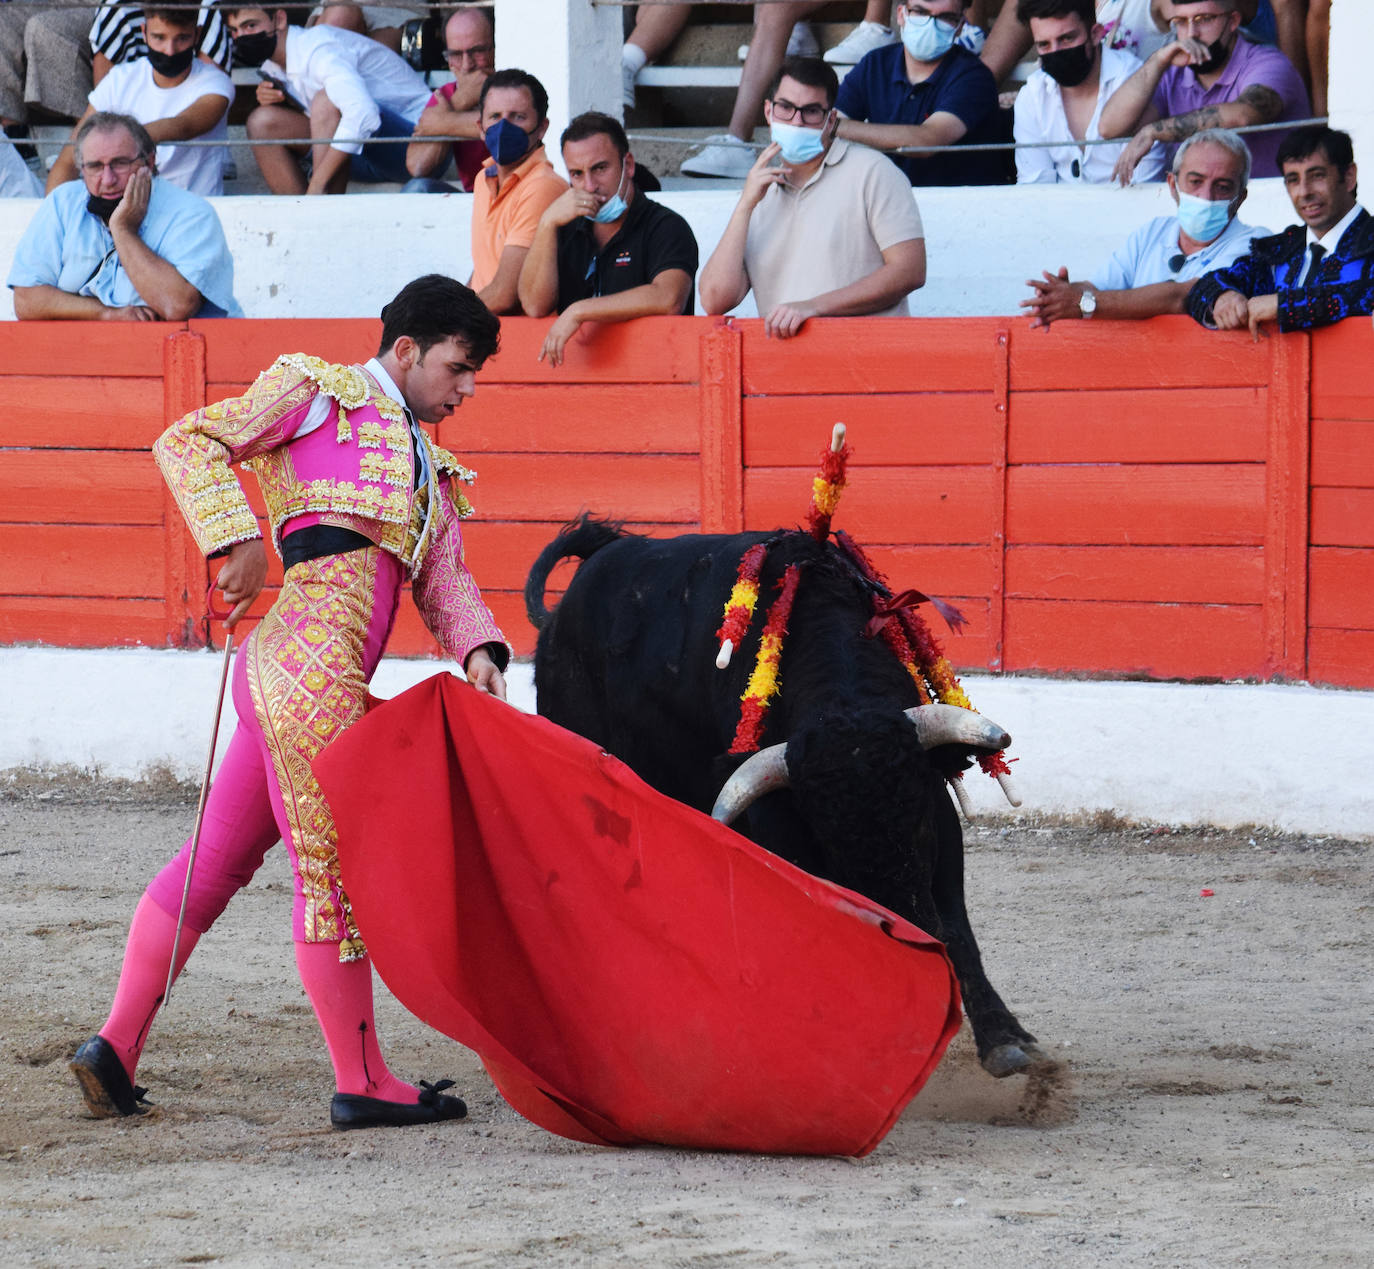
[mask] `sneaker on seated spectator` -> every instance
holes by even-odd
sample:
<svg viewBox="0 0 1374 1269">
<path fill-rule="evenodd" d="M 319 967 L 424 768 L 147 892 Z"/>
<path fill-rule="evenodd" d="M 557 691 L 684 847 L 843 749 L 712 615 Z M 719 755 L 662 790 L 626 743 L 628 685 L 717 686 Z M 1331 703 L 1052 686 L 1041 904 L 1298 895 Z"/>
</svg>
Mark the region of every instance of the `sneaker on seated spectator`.
<svg viewBox="0 0 1374 1269">
<path fill-rule="evenodd" d="M 815 57 L 819 55 L 819 42 L 811 25 L 806 22 L 798 21 L 794 25 L 786 47 L 786 57 Z M 744 44 L 737 49 L 740 62 L 747 60 L 750 45 Z"/>
<path fill-rule="evenodd" d="M 684 175 L 733 179 L 745 179 L 757 158 L 757 153 L 751 145 L 727 133 L 710 135 L 704 139 L 704 148 L 695 155 L 683 161 L 679 169 Z"/>
<path fill-rule="evenodd" d="M 874 50 L 897 42 L 900 37 L 889 26 L 864 20 L 845 39 L 824 54 L 824 60 L 834 65 L 853 65 L 858 63 L 865 55 Z"/>
</svg>

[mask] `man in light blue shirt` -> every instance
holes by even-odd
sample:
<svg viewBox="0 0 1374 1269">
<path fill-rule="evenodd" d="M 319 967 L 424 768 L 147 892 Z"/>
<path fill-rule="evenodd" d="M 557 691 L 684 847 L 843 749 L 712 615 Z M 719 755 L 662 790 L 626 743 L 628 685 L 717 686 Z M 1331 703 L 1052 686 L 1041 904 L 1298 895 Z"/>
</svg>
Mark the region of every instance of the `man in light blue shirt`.
<svg viewBox="0 0 1374 1269">
<path fill-rule="evenodd" d="M 1252 238 L 1267 236 L 1268 229 L 1242 224 L 1236 215 L 1246 196 L 1250 166 L 1250 151 L 1239 135 L 1223 128 L 1196 133 L 1179 145 L 1166 183 L 1178 206 L 1175 216 L 1158 217 L 1137 228 L 1088 282 L 1071 282 L 1066 268 L 1027 281 L 1035 293 L 1019 305 L 1031 310 L 1032 326 L 1048 327 L 1055 320 L 1080 318 L 1137 319 L 1185 311 L 1188 294 L 1198 278 L 1233 261 L 1248 252 Z"/>
<path fill-rule="evenodd" d="M 14 292 L 15 313 L 20 320 L 184 320 L 191 317 L 243 316 L 233 294 L 233 263 L 219 220 L 207 200 L 155 177 L 156 145 L 142 125 L 129 116 L 96 112 L 80 127 L 73 142 L 81 181 L 62 184 L 43 200 L 17 248 L 7 282 Z"/>
</svg>

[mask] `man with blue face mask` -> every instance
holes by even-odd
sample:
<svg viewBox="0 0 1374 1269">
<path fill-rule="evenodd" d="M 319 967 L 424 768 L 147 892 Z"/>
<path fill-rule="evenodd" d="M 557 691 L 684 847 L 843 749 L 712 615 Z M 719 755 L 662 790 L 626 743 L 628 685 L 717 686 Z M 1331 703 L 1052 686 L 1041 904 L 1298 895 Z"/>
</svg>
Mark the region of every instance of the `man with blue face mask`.
<svg viewBox="0 0 1374 1269">
<path fill-rule="evenodd" d="M 1202 275 L 1229 264 L 1249 251 L 1251 239 L 1269 234 L 1267 228 L 1243 224 L 1236 215 L 1246 196 L 1251 161 L 1249 149 L 1238 134 L 1220 128 L 1194 134 L 1178 148 L 1166 183 L 1177 205 L 1176 215 L 1157 217 L 1134 231 L 1089 282 L 1070 282 L 1066 268 L 1027 282 L 1036 294 L 1020 303 L 1031 312 L 1032 326 L 1048 327 L 1052 321 L 1077 318 L 1134 319 L 1184 311 L 1193 286 Z"/>
<path fill-rule="evenodd" d="M 705 312 L 720 315 L 741 304 L 752 287 L 768 335 L 786 339 L 797 334 L 811 317 L 859 315 L 908 316 L 907 295 L 925 284 L 926 256 L 921 218 L 907 179 L 881 154 L 835 137 L 836 71 L 819 59 L 787 59 L 764 111 L 773 137 L 748 174 L 738 203 L 717 246 L 701 273 L 700 292 Z"/>
<path fill-rule="evenodd" d="M 699 252 L 690 227 L 680 215 L 640 194 L 635 185 L 636 164 L 621 124 L 601 112 L 587 112 L 573 119 L 559 141 L 572 186 L 545 210 L 519 276 L 519 305 L 527 315 L 540 318 L 556 310 L 560 315 L 545 337 L 538 359 L 561 366 L 566 344 L 585 322 L 621 322 L 644 316 L 690 314 Z"/>
<path fill-rule="evenodd" d="M 836 103 L 841 117 L 838 136 L 884 151 L 990 143 L 1009 139 L 1000 121 L 996 80 L 979 58 L 955 42 L 964 26 L 968 0 L 909 0 L 895 8 L 901 42 L 878 49 L 864 57 L 843 80 Z M 966 153 L 945 151 L 928 155 L 905 153 L 891 155 L 913 185 L 948 186 L 1005 183 L 1009 178 L 1006 155 L 985 151 Z"/>
</svg>

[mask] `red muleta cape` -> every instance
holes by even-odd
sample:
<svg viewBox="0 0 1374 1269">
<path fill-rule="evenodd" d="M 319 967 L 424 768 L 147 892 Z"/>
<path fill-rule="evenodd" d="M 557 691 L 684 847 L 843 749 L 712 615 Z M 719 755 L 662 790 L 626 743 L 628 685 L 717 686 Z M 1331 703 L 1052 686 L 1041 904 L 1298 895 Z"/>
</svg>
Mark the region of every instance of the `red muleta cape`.
<svg viewBox="0 0 1374 1269">
<path fill-rule="evenodd" d="M 931 1073 L 960 1022 L 957 983 L 940 943 L 884 908 L 793 867 L 702 814 L 657 792 L 599 747 L 541 718 L 529 716 L 442 673 L 375 709 L 322 753 L 314 765 L 336 820 L 343 880 L 375 965 L 393 994 L 420 1019 L 477 1052 L 503 1095 L 520 1113 L 551 1132 L 595 1145 L 647 1144 L 779 1153 L 864 1155 L 875 1147 Z"/>
</svg>

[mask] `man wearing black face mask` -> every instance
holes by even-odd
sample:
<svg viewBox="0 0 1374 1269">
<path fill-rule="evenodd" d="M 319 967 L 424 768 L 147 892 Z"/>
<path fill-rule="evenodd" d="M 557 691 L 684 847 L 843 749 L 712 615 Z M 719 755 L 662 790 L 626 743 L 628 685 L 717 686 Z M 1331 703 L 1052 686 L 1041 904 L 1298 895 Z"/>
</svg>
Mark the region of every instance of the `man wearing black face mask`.
<svg viewBox="0 0 1374 1269">
<path fill-rule="evenodd" d="M 1242 21 L 1239 0 L 1177 0 L 1171 13 L 1175 41 L 1161 46 L 1113 96 L 1102 111 L 1099 128 L 1104 137 L 1132 136 L 1119 158 L 1114 175 L 1123 185 L 1129 183 L 1135 166 L 1156 142 L 1176 143 L 1198 131 L 1214 128 L 1231 129 L 1308 117 L 1311 109 L 1306 87 L 1292 63 L 1275 47 L 1251 43 L 1239 34 Z M 1247 135 L 1256 178 L 1279 175 L 1275 156 L 1286 133 L 1277 131 Z"/>
<path fill-rule="evenodd" d="M 223 193 L 223 151 L 217 147 L 184 147 L 174 142 L 194 138 L 227 140 L 227 113 L 234 94 L 232 81 L 221 69 L 196 56 L 197 20 L 196 10 L 147 8 L 144 13 L 146 56 L 111 67 L 89 95 L 90 104 L 73 133 L 97 111 L 130 116 L 140 121 L 158 144 L 157 165 L 162 178 L 202 196 L 217 196 Z M 79 177 L 71 146 L 65 147 L 49 174 L 47 190 Z"/>
<path fill-rule="evenodd" d="M 1098 121 L 1105 103 L 1143 64 L 1126 50 L 1103 46 L 1104 30 L 1095 17 L 1095 0 L 1019 0 L 1016 10 L 1019 21 L 1028 24 L 1041 65 L 1017 95 L 1014 112 L 1014 135 L 1016 142 L 1064 143 L 1053 148 L 1017 150 L 1017 183 L 1107 183 L 1110 179 L 1123 146 L 1083 145 L 1084 141 L 1100 140 Z M 1135 182 L 1158 180 L 1163 167 L 1163 151 L 1155 145 L 1136 168 Z"/>
<path fill-rule="evenodd" d="M 73 144 L 82 181 L 61 184 L 43 200 L 16 248 L 7 283 L 13 291 L 15 315 L 21 320 L 168 320 L 243 315 L 233 296 L 233 263 L 220 223 L 209 201 L 156 177 L 156 145 L 140 123 L 129 116 L 96 112 L 78 130 Z"/>
</svg>

